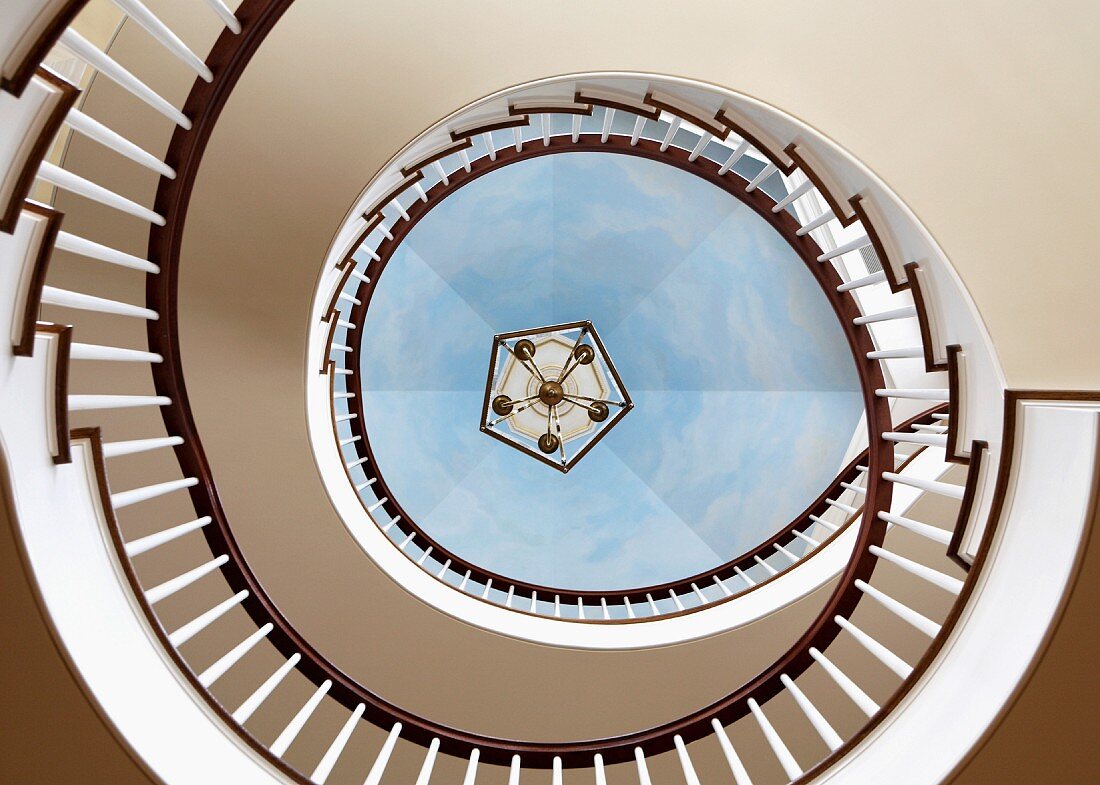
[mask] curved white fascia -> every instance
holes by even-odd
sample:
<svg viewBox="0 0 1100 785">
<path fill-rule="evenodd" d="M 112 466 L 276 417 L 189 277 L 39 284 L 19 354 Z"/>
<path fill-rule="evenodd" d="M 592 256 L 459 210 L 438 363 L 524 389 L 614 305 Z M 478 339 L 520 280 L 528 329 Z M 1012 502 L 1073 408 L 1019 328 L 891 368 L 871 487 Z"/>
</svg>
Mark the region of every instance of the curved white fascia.
<svg viewBox="0 0 1100 785">
<path fill-rule="evenodd" d="M 370 559 L 414 597 L 462 621 L 511 637 L 549 645 L 586 649 L 617 650 L 663 646 L 692 640 L 747 625 L 791 604 L 831 581 L 848 564 L 859 529 L 857 521 L 794 567 L 749 592 L 687 614 L 621 624 L 592 624 L 524 613 L 472 597 L 426 572 L 399 550 L 366 511 L 345 475 L 342 457 L 332 436 L 329 402 L 329 375 L 313 372 L 307 382 L 307 406 L 311 444 L 326 492 L 347 528 Z M 943 449 L 931 448 L 918 455 L 906 469 L 906 474 L 934 480 L 951 466 L 943 461 Z M 902 516 L 922 494 L 918 489 L 898 485 L 890 511 Z M 321 341 L 312 341 L 311 368 L 320 364 Z"/>
<path fill-rule="evenodd" d="M 220 781 L 254 785 L 274 785 L 291 782 L 244 746 L 182 679 L 134 601 L 107 533 L 88 439 L 73 441 L 71 465 L 54 466 L 46 442 L 47 396 L 52 335 L 38 335 L 33 358 L 12 358 L 7 351 L 0 374 L 0 451 L 12 497 L 14 528 L 51 628 L 73 672 L 105 720 L 132 753 L 160 780 L 177 785 L 208 785 L 215 770 Z"/>
<path fill-rule="evenodd" d="M 1098 446 L 1100 442 L 1100 402 L 1024 401 L 1018 402 L 1012 469 L 999 522 L 987 558 L 962 616 L 929 669 L 891 714 L 838 763 L 812 781 L 813 785 L 890 782 L 894 785 L 926 785 L 945 781 L 995 726 L 1040 657 L 1077 572 L 1082 545 L 1089 529 L 1098 479 Z M 919 755 L 907 756 L 904 768 L 897 765 L 899 749 L 921 750 Z M 1042 554 L 1042 580 L 1024 580 L 1035 574 L 1036 554 Z"/>
</svg>

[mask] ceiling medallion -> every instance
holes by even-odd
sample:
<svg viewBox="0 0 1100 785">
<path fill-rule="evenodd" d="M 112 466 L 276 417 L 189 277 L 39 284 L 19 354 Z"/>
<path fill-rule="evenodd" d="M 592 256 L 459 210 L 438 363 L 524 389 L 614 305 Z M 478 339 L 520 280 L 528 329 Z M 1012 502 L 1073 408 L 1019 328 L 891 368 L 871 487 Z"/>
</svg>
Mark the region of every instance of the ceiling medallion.
<svg viewBox="0 0 1100 785">
<path fill-rule="evenodd" d="M 604 346 L 591 322 L 584 321 L 501 334 L 494 337 L 481 422 L 481 431 L 562 472 L 567 472 L 634 406 Z"/>
</svg>

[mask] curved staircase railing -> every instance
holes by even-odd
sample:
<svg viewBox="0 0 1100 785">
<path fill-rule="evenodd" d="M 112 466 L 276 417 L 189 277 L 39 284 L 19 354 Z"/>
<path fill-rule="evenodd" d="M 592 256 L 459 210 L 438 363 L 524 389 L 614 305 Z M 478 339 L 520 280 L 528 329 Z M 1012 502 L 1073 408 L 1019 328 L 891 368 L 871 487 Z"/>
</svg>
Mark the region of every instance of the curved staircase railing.
<svg viewBox="0 0 1100 785">
<path fill-rule="evenodd" d="M 693 149 L 676 148 L 686 164 L 714 167 L 713 177 L 725 177 L 751 149 L 767 163 L 741 185 L 753 192 L 778 171 L 791 180 L 792 189 L 767 209 L 797 221 L 795 236 L 820 245 L 814 255 L 830 286 L 845 296 L 842 316 L 870 364 L 923 357 L 928 372 L 948 371 L 947 386 L 895 387 L 885 379 L 869 393 L 872 434 L 864 487 L 845 474 L 846 493 L 866 498 L 852 557 L 823 613 L 789 651 L 758 676 L 720 701 L 657 727 L 613 738 L 556 743 L 491 738 L 444 726 L 395 707 L 347 677 L 305 641 L 272 603 L 233 539 L 187 404 L 175 324 L 175 280 L 188 199 L 212 127 L 249 59 L 290 0 L 247 0 L 231 15 L 219 1 L 211 3 L 227 27 L 203 61 L 137 0 L 118 5 L 200 77 L 180 111 L 67 26 L 82 3 L 60 3 L 27 52 L 42 54 L 59 38 L 77 57 L 176 124 L 167 155 L 161 161 L 75 108 L 76 90 L 43 69 L 24 79 L 26 66 L 4 71 L 8 115 L 2 121 L 24 143 L 4 151 L 4 245 L 6 290 L 12 292 L 12 357 L 48 352 L 52 372 L 42 388 L 22 394 L 47 394 L 46 423 L 57 481 L 84 482 L 66 473 L 70 439 L 89 443 L 106 527 L 137 604 L 168 657 L 214 716 L 271 768 L 294 782 L 325 782 L 359 722 L 371 722 L 390 731 L 366 779 L 379 784 L 400 737 L 426 747 L 419 782 L 427 783 L 439 753 L 469 760 L 466 783 L 472 785 L 479 762 L 507 766 L 514 785 L 524 769 L 550 769 L 559 784 L 565 767 L 592 769 L 598 783 L 605 781 L 604 766 L 633 763 L 643 784 L 649 782 L 647 758 L 674 752 L 689 784 L 699 782 L 687 745 L 707 738 L 719 745 L 737 785 L 746 785 L 757 762 L 740 756 L 726 729 L 747 722 L 763 734 L 770 754 L 791 781 L 809 781 L 860 745 L 903 701 L 949 639 L 973 591 L 996 526 L 988 526 L 972 569 L 961 548 L 983 471 L 983 444 L 960 445 L 958 417 L 963 410 L 959 350 L 931 342 L 930 303 L 936 292 L 923 287 L 918 267 L 890 257 L 889 242 L 858 195 L 842 201 L 843 187 L 799 144 L 779 145 L 731 111 L 703 118 L 653 93 L 627 100 L 577 93 L 570 135 L 577 142 L 581 117 L 601 114 L 601 145 L 613 137 L 616 113 L 634 118 L 630 145 L 640 145 L 646 120 L 666 123 L 666 138 L 646 140 L 671 149 L 677 129 L 698 128 Z M 409 170 L 410 182 L 386 195 L 364 218 L 363 239 L 407 218 L 412 205 L 398 202 L 425 166 L 448 178 L 445 161 L 458 161 L 450 175 L 471 171 L 467 141 L 494 130 L 511 129 L 518 153 L 527 144 L 551 145 L 550 114 L 537 107 L 515 107 L 508 118 L 450 132 L 455 146 Z M 147 207 L 43 159 L 62 123 L 162 176 L 155 203 Z M 150 224 L 150 256 L 146 260 L 63 230 L 63 216 L 47 205 L 23 202 L 37 179 Z M 148 302 L 140 305 L 52 286 L 47 265 L 53 248 L 147 275 Z M 149 364 L 157 394 L 73 393 L 66 388 L 69 361 Z M 248 719 L 293 670 L 310 679 L 316 689 L 273 742 L 263 742 L 248 731 Z M 103 443 L 97 431 L 68 431 L 69 414 L 157 407 L 168 432 Z M 139 539 L 124 542 L 114 511 L 187 490 L 196 516 Z M 220 704 L 209 689 L 262 641 L 275 646 L 284 663 L 233 710 Z M 287 764 L 285 754 L 323 702 L 344 706 L 347 721 L 309 775 Z M 171 447 L 184 475 L 126 491 L 109 487 L 108 460 Z M 180 648 L 236 606 L 247 610 L 255 631 L 200 671 Z M 143 582 L 140 555 L 197 532 L 205 536 L 213 558 L 154 585 Z M 852 619 L 863 602 L 880 605 L 927 640 L 919 660 L 898 656 Z M 766 709 L 779 696 L 792 699 L 830 752 L 817 761 L 796 760 Z M 216 572 L 226 580 L 231 595 L 180 626 L 162 624 L 156 605 Z M 141 320 L 148 324 L 148 347 L 130 348 L 76 342 L 85 311 Z M 873 699 L 830 651 L 836 639 L 851 641 L 897 676 L 897 689 L 885 699 Z M 799 684 L 809 671 L 822 674 L 868 718 L 860 730 L 842 735 L 814 700 L 813 690 Z M 932 619 L 881 586 L 887 564 L 955 599 L 944 616 Z M 371 278 L 348 253 L 333 291 L 326 347 L 337 355 L 354 323 L 338 305 L 350 278 Z M 929 525 L 900 513 L 928 493 L 955 502 L 959 513 L 952 529 Z M 910 558 L 890 532 L 903 531 L 938 544 L 966 576 Z M 903 319 L 917 322 L 922 345 L 889 345 L 883 326 Z M 883 268 L 852 278 L 848 254 L 872 247 Z M 935 408 L 894 426 L 887 401 L 915 401 Z M 76 324 L 70 327 L 33 321 L 42 305 L 70 309 Z M 868 312 L 859 294 L 886 282 L 888 307 Z M 968 464 L 965 485 L 940 479 L 951 463 Z M 828 226 L 857 235 L 826 248 Z M 705 157 L 710 143 L 727 142 L 724 162 Z M 854 517 L 857 507 L 826 498 L 843 512 Z M 400 209 L 396 220 L 382 211 L 396 201 Z M 1001 494 L 1010 460 L 1000 460 Z M 340 367 L 332 355 L 325 371 Z"/>
</svg>

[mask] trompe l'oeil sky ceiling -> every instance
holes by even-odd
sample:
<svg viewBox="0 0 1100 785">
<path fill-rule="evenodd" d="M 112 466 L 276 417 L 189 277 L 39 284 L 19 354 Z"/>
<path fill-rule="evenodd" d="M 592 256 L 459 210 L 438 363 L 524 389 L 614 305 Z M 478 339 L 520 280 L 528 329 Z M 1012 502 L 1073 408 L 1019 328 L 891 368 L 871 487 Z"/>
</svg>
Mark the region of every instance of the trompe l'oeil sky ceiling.
<svg viewBox="0 0 1100 785">
<path fill-rule="evenodd" d="M 440 544 L 485 569 L 532 582 L 577 589 L 629 588 L 672 580 L 706 570 L 758 544 L 801 512 L 834 479 L 863 410 L 854 365 L 835 316 L 812 276 L 783 239 L 739 200 L 687 172 L 634 156 L 586 152 L 557 154 L 513 164 L 473 181 L 442 201 L 409 233 L 380 278 L 365 323 L 361 372 L 366 427 L 379 469 L 406 512 Z M 635 402 L 635 409 L 566 476 L 480 433 L 478 427 L 492 338 L 497 333 L 585 319 L 593 321 Z"/>
</svg>

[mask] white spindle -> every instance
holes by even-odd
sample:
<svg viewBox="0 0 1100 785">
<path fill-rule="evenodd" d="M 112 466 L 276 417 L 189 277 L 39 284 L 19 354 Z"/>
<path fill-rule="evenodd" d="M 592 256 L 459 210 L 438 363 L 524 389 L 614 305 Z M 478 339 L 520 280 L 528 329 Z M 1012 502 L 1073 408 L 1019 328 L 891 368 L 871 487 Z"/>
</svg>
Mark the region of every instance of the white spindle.
<svg viewBox="0 0 1100 785">
<path fill-rule="evenodd" d="M 800 531 L 796 530 L 792 532 L 794 536 L 806 542 L 811 548 L 817 547 L 821 544 L 819 541 Z"/>
<path fill-rule="evenodd" d="M 145 351 L 82 343 L 73 343 L 70 347 L 70 360 L 109 361 L 159 363 L 163 361 L 163 357 L 159 354 Z"/>
<path fill-rule="evenodd" d="M 828 261 L 849 252 L 858 250 L 871 244 L 871 240 L 868 236 L 864 235 L 841 245 L 830 251 L 825 252 L 817 257 L 817 261 L 822 262 Z"/>
<path fill-rule="evenodd" d="M 826 719 L 789 676 L 783 674 L 779 677 L 782 682 L 819 735 L 832 752 L 838 749 L 843 742 L 840 736 Z"/>
<path fill-rule="evenodd" d="M 869 652 L 901 678 L 907 678 L 912 672 L 913 668 L 878 641 L 866 633 L 848 620 L 838 615 L 833 618 L 839 626 L 851 633 L 856 640 Z"/>
<path fill-rule="evenodd" d="M 729 589 L 723 581 L 719 579 L 717 575 L 713 575 L 713 582 L 718 586 L 725 596 L 732 596 L 733 592 Z"/>
<path fill-rule="evenodd" d="M 202 528 L 212 522 L 212 518 L 208 515 L 134 540 L 125 545 L 126 555 L 132 558 L 168 542 L 173 541 L 184 535 Z"/>
<path fill-rule="evenodd" d="M 711 724 L 713 730 L 729 766 L 736 785 L 752 785 L 751 780 L 740 758 L 733 747 L 723 726 L 717 719 L 712 719 Z"/>
<path fill-rule="evenodd" d="M 428 785 L 438 753 L 440 742 L 439 737 L 434 737 L 430 743 L 421 767 L 418 777 L 416 781 L 416 785 Z"/>
<path fill-rule="evenodd" d="M 777 166 L 773 163 L 768 163 L 746 186 L 746 192 L 752 192 L 777 171 Z"/>
<path fill-rule="evenodd" d="M 691 586 L 699 601 L 701 605 L 707 603 L 708 599 L 695 582 L 691 582 Z"/>
<path fill-rule="evenodd" d="M 777 575 L 779 571 L 759 556 L 755 554 L 753 557 L 754 561 L 758 564 L 771 576 Z"/>
<path fill-rule="evenodd" d="M 678 611 L 682 611 L 686 609 L 685 608 L 680 599 L 674 590 L 669 590 L 669 595 Z"/>
<path fill-rule="evenodd" d="M 913 318 L 917 316 L 917 309 L 913 306 L 907 306 L 873 314 L 864 315 L 853 319 L 854 324 L 858 326 L 869 324 L 908 318 Z"/>
<path fill-rule="evenodd" d="M 488 599 L 489 595 L 493 583 L 493 579 L 489 578 L 486 583 L 483 591 L 481 597 L 483 599 Z"/>
<path fill-rule="evenodd" d="M 418 566 L 423 566 L 424 562 L 428 559 L 434 548 L 434 546 L 429 546 L 420 556 L 417 561 Z M 511 599 L 509 596 L 509 603 Z"/>
<path fill-rule="evenodd" d="M 630 146 L 636 146 L 639 140 L 645 121 L 645 117 L 639 115 L 636 118 L 630 141 Z"/>
<path fill-rule="evenodd" d="M 873 360 L 902 359 L 908 359 L 923 358 L 924 352 L 923 347 L 907 347 L 905 348 L 889 349 L 873 351 L 866 354 L 867 358 Z"/>
<path fill-rule="evenodd" d="M 946 530 L 904 517 L 885 512 L 879 512 L 878 517 L 882 520 L 900 526 L 917 534 L 945 545 L 949 544 L 951 539 L 951 532 Z"/>
<path fill-rule="evenodd" d="M 849 515 L 855 515 L 858 511 L 856 508 L 838 501 L 829 499 L 830 500 L 826 500 L 826 504 L 837 509 L 839 509 Z"/>
<path fill-rule="evenodd" d="M 750 588 L 757 585 L 757 582 L 748 575 L 739 567 L 735 566 L 734 571 L 746 584 Z"/>
<path fill-rule="evenodd" d="M 682 120 L 679 116 L 674 116 L 671 121 L 659 148 L 661 152 L 665 152 L 669 146 L 672 140 L 682 124 Z"/>
<path fill-rule="evenodd" d="M 545 147 L 548 147 L 550 143 L 550 134 L 549 115 L 545 114 L 541 114 L 541 128 L 543 141 Z"/>
<path fill-rule="evenodd" d="M 183 444 L 184 440 L 179 436 L 164 437 L 104 443 L 102 446 L 104 457 L 109 458 L 141 453 Z"/>
<path fill-rule="evenodd" d="M 248 590 L 242 590 L 230 598 L 220 603 L 179 628 L 168 636 L 170 642 L 173 646 L 178 647 L 185 643 L 233 608 L 243 602 L 249 595 Z"/>
<path fill-rule="evenodd" d="M 206 0 L 207 4 L 218 16 L 223 22 L 225 26 L 235 34 L 239 34 L 242 28 L 239 22 L 233 13 L 225 3 L 221 0 Z"/>
<path fill-rule="evenodd" d="M 643 751 L 640 747 L 635 747 L 634 752 L 639 781 L 639 785 L 652 785 L 645 758 Z"/>
<path fill-rule="evenodd" d="M 653 616 L 657 616 L 661 614 L 651 594 L 647 592 L 646 597 L 649 605 Z"/>
<path fill-rule="evenodd" d="M 176 171 L 145 150 L 91 117 L 74 108 L 70 110 L 65 121 L 71 128 L 123 156 L 169 179 L 175 179 Z"/>
<path fill-rule="evenodd" d="M 174 578 L 165 581 L 145 591 L 146 599 L 150 604 L 154 604 L 174 594 L 227 563 L 230 558 L 226 555 L 221 555 Z"/>
<path fill-rule="evenodd" d="M 855 585 L 858 589 L 874 599 L 896 615 L 930 637 L 934 637 L 940 632 L 940 625 L 872 586 L 861 580 L 856 580 Z"/>
<path fill-rule="evenodd" d="M 829 529 L 834 532 L 838 531 L 839 527 L 836 525 L 818 516 L 812 514 L 808 517 L 815 522 Z"/>
<path fill-rule="evenodd" d="M 509 589 L 507 593 L 505 606 L 511 608 L 512 606 L 512 602 L 514 598 L 514 585 L 510 584 Z"/>
<path fill-rule="evenodd" d="M 956 595 L 961 592 L 963 585 L 962 581 L 912 560 L 894 553 L 878 546 L 873 545 L 868 549 L 872 554 L 892 563 L 913 575 Z"/>
<path fill-rule="evenodd" d="M 876 389 L 876 395 L 880 397 L 886 397 L 919 400 L 949 401 L 949 390 L 945 388 L 938 388 L 936 389 Z"/>
<path fill-rule="evenodd" d="M 232 719 L 239 724 L 244 724 L 282 681 L 300 660 L 302 655 L 295 653 L 285 662 L 246 699 L 232 714 Z"/>
<path fill-rule="evenodd" d="M 41 302 L 43 304 L 97 312 L 107 314 L 155 320 L 159 318 L 157 312 L 146 308 L 95 296 L 57 288 L 46 284 L 42 289 Z"/>
<path fill-rule="evenodd" d="M 111 494 L 111 504 L 116 510 L 124 508 L 134 504 L 149 500 L 180 490 L 198 485 L 198 479 L 193 477 L 169 481 Z"/>
<path fill-rule="evenodd" d="M 440 161 L 437 160 L 432 162 L 433 167 L 439 176 L 444 186 L 449 185 L 449 178 Z"/>
<path fill-rule="evenodd" d="M 812 181 L 806 179 L 798 186 L 790 191 L 787 196 L 778 201 L 770 210 L 774 213 L 778 213 L 803 195 L 813 189 L 814 186 Z"/>
<path fill-rule="evenodd" d="M 583 597 L 578 596 L 578 600 L 577 604 L 578 608 L 578 618 L 583 620 L 585 617 Z"/>
<path fill-rule="evenodd" d="M 581 116 L 578 114 L 572 116 L 571 135 L 571 139 L 572 143 L 576 143 L 579 138 L 581 123 Z M 493 160 L 495 160 L 494 156 Z"/>
<path fill-rule="evenodd" d="M 601 596 L 600 600 L 602 608 L 603 613 L 603 617 L 606 621 L 611 619 L 611 615 L 609 611 L 608 605 L 605 598 Z"/>
<path fill-rule="evenodd" d="M 398 740 L 401 731 L 403 727 L 402 723 L 398 722 L 393 725 L 377 757 L 372 766 L 363 785 L 379 785 L 394 748 Z"/>
<path fill-rule="evenodd" d="M 907 485 L 922 490 L 957 499 L 962 499 L 965 491 L 964 486 L 928 479 L 903 475 L 891 472 L 884 472 L 882 476 L 886 480 Z"/>
<path fill-rule="evenodd" d="M 774 549 L 788 559 L 792 564 L 796 563 L 800 558 L 790 551 L 777 543 L 772 545 Z"/>
<path fill-rule="evenodd" d="M 182 40 L 144 5 L 138 0 L 114 0 L 115 4 L 127 14 L 172 54 L 194 71 L 208 84 L 212 81 L 213 75 L 202 59 L 189 49 Z"/>
<path fill-rule="evenodd" d="M 830 209 L 818 217 L 805 224 L 795 232 L 797 236 L 803 236 L 833 220 L 836 217 Z"/>
<path fill-rule="evenodd" d="M 678 733 L 674 737 L 674 742 L 686 785 L 700 785 L 700 782 L 682 738 Z"/>
<path fill-rule="evenodd" d="M 598 753 L 594 755 L 593 761 L 594 767 L 595 785 L 607 785 L 606 775 L 603 758 L 601 754 Z"/>
<path fill-rule="evenodd" d="M 561 757 L 555 756 L 552 762 L 552 785 L 563 785 L 562 762 Z"/>
<path fill-rule="evenodd" d="M 815 647 L 811 647 L 808 652 L 822 667 L 826 672 L 848 697 L 869 717 L 873 716 L 880 708 L 877 703 L 873 700 L 831 661 Z"/>
<path fill-rule="evenodd" d="M 186 130 L 191 130 L 191 121 L 166 100 L 86 39 L 71 28 L 67 28 L 62 34 L 59 40 L 61 44 L 87 63 L 139 99 Z"/>
<path fill-rule="evenodd" d="M 521 757 L 517 754 L 512 756 L 508 782 L 508 785 L 519 785 L 520 781 L 521 761 Z"/>
<path fill-rule="evenodd" d="M 764 714 L 756 700 L 749 697 L 747 704 L 757 722 L 769 746 L 778 760 L 788 778 L 793 780 L 802 775 L 803 771 L 773 726 Z"/>
<path fill-rule="evenodd" d="M 325 680 L 295 715 L 269 748 L 271 753 L 278 757 L 282 756 L 299 734 L 331 687 L 331 680 Z"/>
<path fill-rule="evenodd" d="M 365 710 L 365 704 L 359 703 L 345 723 L 310 776 L 311 780 L 319 785 L 324 785 L 331 772 L 347 744 L 358 720 L 362 717 Z"/>
<path fill-rule="evenodd" d="M 463 785 L 475 785 L 476 777 L 480 755 L 480 749 L 475 747 L 471 751 L 463 782 Z"/>
<path fill-rule="evenodd" d="M 270 621 L 261 627 L 203 671 L 198 677 L 199 683 L 208 688 L 214 683 L 273 630 L 274 626 Z"/>
<path fill-rule="evenodd" d="M 749 143 L 743 139 L 723 164 L 718 171 L 719 176 L 725 175 L 740 159 L 747 151 L 749 147 Z"/>
<path fill-rule="evenodd" d="M 881 270 L 870 274 L 847 282 L 837 286 L 837 292 L 846 292 L 887 281 L 885 272 Z"/>
<path fill-rule="evenodd" d="M 113 395 L 69 395 L 68 400 L 68 410 L 73 411 L 80 411 L 108 409 L 131 408 L 153 406 L 163 406 L 171 403 L 171 399 L 164 396 Z"/>
<path fill-rule="evenodd" d="M 159 266 L 141 258 L 86 239 L 62 230 L 58 234 L 55 244 L 55 248 L 61 250 L 124 267 L 150 273 L 159 273 Z"/>
<path fill-rule="evenodd" d="M 898 432 L 886 432 L 881 435 L 885 439 L 896 443 L 922 445 L 941 447 L 946 447 L 946 443 L 947 439 L 946 435 L 938 434 Z"/>
<path fill-rule="evenodd" d="M 615 113 L 615 109 L 608 107 L 605 110 L 600 140 L 602 144 L 606 142 L 609 136 L 613 120 Z"/>
<path fill-rule="evenodd" d="M 690 153 L 688 158 L 689 162 L 695 161 L 703 151 L 712 139 L 712 135 L 708 132 L 704 132 L 695 146 Z"/>
</svg>

